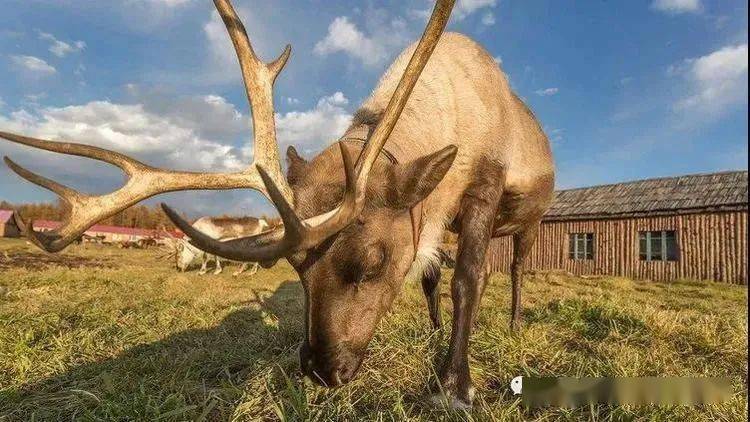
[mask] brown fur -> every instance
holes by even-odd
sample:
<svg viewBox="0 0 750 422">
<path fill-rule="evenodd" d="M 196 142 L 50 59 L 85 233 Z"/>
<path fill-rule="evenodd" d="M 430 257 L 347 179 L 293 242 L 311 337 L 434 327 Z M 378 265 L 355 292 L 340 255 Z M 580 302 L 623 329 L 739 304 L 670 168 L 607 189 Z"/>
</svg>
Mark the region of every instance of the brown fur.
<svg viewBox="0 0 750 422">
<path fill-rule="evenodd" d="M 325 385 L 338 385 L 353 377 L 379 319 L 389 309 L 408 272 L 421 277 L 433 326 L 439 326 L 439 268 L 435 259 L 445 229 L 459 233 L 456 269 L 452 286 L 454 313 L 450 346 L 439 376 L 444 392 L 459 405 L 471 402 L 471 381 L 468 370 L 468 338 L 484 287 L 484 256 L 491 236 L 513 235 L 518 246 L 513 268 L 513 322 L 516 327 L 520 316 L 520 280 L 523 261 L 534 238 L 533 233 L 552 198 L 554 171 L 549 143 L 531 111 L 515 95 L 491 55 L 467 37 L 454 33 L 445 33 L 415 87 L 385 147 L 402 164 L 394 165 L 384 158 L 376 162 L 367 188 L 367 205 L 359 220 L 317 247 L 290 257 L 306 289 L 306 336 L 301 353 L 301 365 L 311 378 Z M 339 147 L 335 143 L 308 162 L 292 150 L 288 153 L 290 182 L 299 216 L 307 217 L 327 212 L 338 204 L 344 192 L 344 171 Z M 413 46 L 405 50 L 385 74 L 369 98 L 355 114 L 347 134 L 373 132 L 413 50 Z M 415 256 L 408 208 L 421 200 L 423 208 L 418 251 Z M 458 146 L 457 153 L 444 149 L 452 145 Z"/>
</svg>

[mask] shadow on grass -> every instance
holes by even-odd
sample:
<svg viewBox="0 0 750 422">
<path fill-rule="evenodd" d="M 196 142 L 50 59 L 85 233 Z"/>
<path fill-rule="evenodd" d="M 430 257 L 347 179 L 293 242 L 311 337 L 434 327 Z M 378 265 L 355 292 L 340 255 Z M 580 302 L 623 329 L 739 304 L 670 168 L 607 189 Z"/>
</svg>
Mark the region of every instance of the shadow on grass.
<svg viewBox="0 0 750 422">
<path fill-rule="evenodd" d="M 74 366 L 52 377 L 15 389 L 0 390 L 0 420 L 60 420 L 65 419 L 152 420 L 158 417 L 166 419 L 229 419 L 248 385 L 265 387 L 268 372 L 277 372 L 277 365 L 296 367 L 297 348 L 302 335 L 302 289 L 297 281 L 287 280 L 267 297 L 261 298 L 266 292 L 256 292 L 256 298 L 247 302 L 241 309 L 231 312 L 217 326 L 182 331 L 155 342 L 137 345 L 111 358 Z"/>
</svg>

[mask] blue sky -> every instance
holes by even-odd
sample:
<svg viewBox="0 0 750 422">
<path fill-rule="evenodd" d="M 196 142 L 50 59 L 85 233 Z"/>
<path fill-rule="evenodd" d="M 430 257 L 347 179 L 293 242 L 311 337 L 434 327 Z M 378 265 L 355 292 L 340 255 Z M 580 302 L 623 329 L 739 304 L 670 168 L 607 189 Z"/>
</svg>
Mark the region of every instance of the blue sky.
<svg viewBox="0 0 750 422">
<path fill-rule="evenodd" d="M 591 1 L 523 0 L 459 0 L 448 29 L 469 34 L 497 58 L 516 91 L 536 114 L 553 144 L 559 189 L 659 176 L 748 168 L 747 2 L 695 0 Z M 246 143 L 251 137 L 248 111 L 233 50 L 210 0 L 4 0 L 0 27 L 0 129 L 51 139 L 64 139 L 99 145 L 130 154 L 148 163 L 173 168 L 215 171 L 240 168 L 249 161 Z M 269 61 L 289 42 L 293 46 L 292 58 L 276 84 L 277 125 L 282 148 L 294 143 L 308 157 L 341 134 L 350 116 L 400 50 L 420 34 L 429 0 L 344 1 L 298 0 L 261 1 L 234 0 L 258 53 Z M 0 152 L 36 171 L 88 192 L 105 192 L 118 186 L 123 179 L 117 170 L 83 159 L 62 157 L 0 142 Z M 248 214 L 269 211 L 269 206 L 253 191 L 176 193 L 159 197 L 194 215 L 220 213 Z M 18 178 L 3 165 L 0 169 L 0 199 L 17 202 L 51 200 L 53 195 Z"/>
</svg>

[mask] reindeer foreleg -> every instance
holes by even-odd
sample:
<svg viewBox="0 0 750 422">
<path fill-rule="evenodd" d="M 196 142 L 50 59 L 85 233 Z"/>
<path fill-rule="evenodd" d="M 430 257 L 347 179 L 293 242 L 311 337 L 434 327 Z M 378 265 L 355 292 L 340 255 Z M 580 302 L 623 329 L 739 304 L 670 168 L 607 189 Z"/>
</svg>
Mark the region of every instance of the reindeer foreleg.
<svg viewBox="0 0 750 422">
<path fill-rule="evenodd" d="M 201 263 L 201 267 L 198 273 L 199 275 L 203 275 L 207 273 L 208 258 L 208 254 L 204 253 L 203 253 L 201 257 L 202 262 Z"/>
<path fill-rule="evenodd" d="M 504 186 L 504 169 L 499 163 L 487 162 L 476 172 L 476 180 L 467 190 L 462 200 L 458 217 L 459 225 L 459 235 L 455 270 L 451 285 L 451 294 L 453 305 L 452 330 L 448 352 L 439 371 L 440 392 L 433 396 L 433 400 L 445 403 L 454 408 L 470 408 L 474 391 L 469 371 L 468 356 L 469 338 L 486 279 L 484 264 L 486 254 Z"/>
</svg>

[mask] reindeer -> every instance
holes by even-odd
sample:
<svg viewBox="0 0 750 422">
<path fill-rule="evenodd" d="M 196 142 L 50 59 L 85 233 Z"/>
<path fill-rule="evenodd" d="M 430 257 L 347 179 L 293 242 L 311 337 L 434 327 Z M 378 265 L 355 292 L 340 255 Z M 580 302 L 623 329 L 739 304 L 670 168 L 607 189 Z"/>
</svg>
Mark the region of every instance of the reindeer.
<svg viewBox="0 0 750 422">
<path fill-rule="evenodd" d="M 242 217 L 238 218 L 228 217 L 201 217 L 192 224 L 193 228 L 202 232 L 215 239 L 224 241 L 240 237 L 258 235 L 270 226 L 265 219 L 259 219 L 252 217 Z M 209 254 L 199 249 L 182 239 L 175 239 L 175 264 L 177 269 L 185 272 L 197 258 L 201 260 L 200 275 L 206 274 L 208 262 L 213 259 L 215 263 L 215 269 L 213 274 L 217 275 L 222 272 L 221 260 L 218 256 Z M 244 261 L 240 267 L 232 276 L 237 276 L 246 271 L 250 264 Z M 256 261 L 249 275 L 255 274 L 259 268 Z"/>
<path fill-rule="evenodd" d="M 85 195 L 27 170 L 6 158 L 6 163 L 19 175 L 62 196 L 71 207 L 67 220 L 56 232 L 38 233 L 16 212 L 17 224 L 36 245 L 50 252 L 62 250 L 90 225 L 155 194 L 179 190 L 253 188 L 274 202 L 284 225 L 259 235 L 221 242 L 195 229 L 167 205 L 162 206 L 172 221 L 190 237 L 191 243 L 210 253 L 235 261 L 260 261 L 263 266 L 285 257 L 300 276 L 305 296 L 305 331 L 300 353 L 301 369 L 314 381 L 329 388 L 345 384 L 355 376 L 376 328 L 407 278 L 420 277 L 434 329 L 441 327 L 439 286 L 440 274 L 436 251 L 446 229 L 458 234 L 456 265 L 450 288 L 453 305 L 450 344 L 438 373 L 440 386 L 433 398 L 455 407 L 469 407 L 474 394 L 468 364 L 469 337 L 485 285 L 485 255 L 491 237 L 513 235 L 511 327 L 519 328 L 522 268 L 553 193 L 554 170 L 549 143 L 533 114 L 512 91 L 506 77 L 488 52 L 463 34 L 443 33 L 455 0 L 438 0 L 420 40 L 402 52 L 355 114 L 349 128 L 340 139 L 307 161 L 292 146 L 287 150 L 288 168 L 286 178 L 281 170 L 275 133 L 272 85 L 290 55 L 289 45 L 278 59 L 265 64 L 255 55 L 245 30 L 229 0 L 213 0 L 235 47 L 251 107 L 254 131 L 254 161 L 246 170 L 234 173 L 195 173 L 157 169 L 115 152 L 81 144 L 53 142 L 0 132 L 0 138 L 41 149 L 93 158 L 119 166 L 129 177 L 122 189 L 100 196 Z"/>
</svg>

